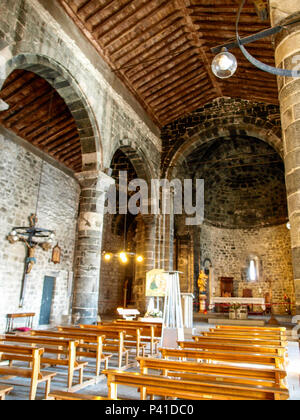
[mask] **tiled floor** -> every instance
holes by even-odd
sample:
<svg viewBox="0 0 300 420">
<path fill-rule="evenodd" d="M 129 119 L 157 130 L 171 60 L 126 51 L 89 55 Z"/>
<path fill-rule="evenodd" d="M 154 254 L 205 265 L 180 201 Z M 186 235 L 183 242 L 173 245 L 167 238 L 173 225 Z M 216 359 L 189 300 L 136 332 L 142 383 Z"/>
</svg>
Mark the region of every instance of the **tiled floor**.
<svg viewBox="0 0 300 420">
<path fill-rule="evenodd" d="M 289 342 L 289 363 L 287 367 L 288 383 L 290 394 L 290 400 L 300 400 L 300 361 L 299 346 L 297 342 Z M 29 389 L 28 382 L 20 380 L 22 386 L 16 386 L 6 400 L 21 400 L 28 399 Z M 96 385 L 88 387 L 79 392 L 86 394 L 107 396 L 107 389 L 106 380 L 104 380 Z M 118 393 L 119 399 L 139 399 L 139 394 L 133 388 L 119 387 Z M 65 389 L 66 385 L 66 377 L 59 375 L 54 379 L 51 389 L 54 390 Z M 212 325 L 199 321 L 196 324 L 196 329 L 193 333 L 199 333 L 212 327 Z M 43 399 L 43 394 L 44 388 L 42 384 L 38 390 L 37 399 Z M 192 337 L 192 330 L 185 337 L 186 341 Z M 136 369 L 132 369 L 132 371 L 137 371 Z M 23 386 L 27 383 L 26 387 Z"/>
</svg>

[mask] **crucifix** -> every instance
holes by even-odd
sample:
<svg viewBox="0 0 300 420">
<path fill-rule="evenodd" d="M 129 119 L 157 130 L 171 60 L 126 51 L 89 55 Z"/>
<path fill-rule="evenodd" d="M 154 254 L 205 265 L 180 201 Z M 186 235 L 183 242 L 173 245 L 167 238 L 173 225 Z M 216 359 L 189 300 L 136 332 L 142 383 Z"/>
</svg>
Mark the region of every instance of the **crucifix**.
<svg viewBox="0 0 300 420">
<path fill-rule="evenodd" d="M 21 309 L 24 305 L 24 301 L 29 274 L 30 274 L 36 261 L 36 255 L 35 255 L 37 247 L 40 246 L 44 251 L 48 251 L 51 247 L 52 242 L 55 235 L 53 231 L 36 227 L 38 220 L 36 215 L 32 214 L 29 219 L 30 221 L 30 227 L 15 227 L 7 238 L 10 243 L 14 244 L 19 241 L 23 242 L 26 246 L 27 252 L 25 261 L 25 265 L 23 277 L 22 282 L 19 306 Z"/>
</svg>

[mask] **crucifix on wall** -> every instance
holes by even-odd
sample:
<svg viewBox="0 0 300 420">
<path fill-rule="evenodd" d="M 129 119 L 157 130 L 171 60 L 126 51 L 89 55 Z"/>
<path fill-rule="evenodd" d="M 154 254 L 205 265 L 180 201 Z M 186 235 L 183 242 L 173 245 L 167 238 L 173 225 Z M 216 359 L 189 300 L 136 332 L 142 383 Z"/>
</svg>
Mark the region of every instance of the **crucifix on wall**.
<svg viewBox="0 0 300 420">
<path fill-rule="evenodd" d="M 12 245 L 20 241 L 26 245 L 27 253 L 26 255 L 24 272 L 22 282 L 20 298 L 19 307 L 22 308 L 24 304 L 24 300 L 28 278 L 28 277 L 31 272 L 36 261 L 36 250 L 39 245 L 44 251 L 49 251 L 55 235 L 53 231 L 46 229 L 38 228 L 37 225 L 38 220 L 36 215 L 34 214 L 29 217 L 30 223 L 30 227 L 14 227 L 11 233 L 7 238 Z"/>
</svg>

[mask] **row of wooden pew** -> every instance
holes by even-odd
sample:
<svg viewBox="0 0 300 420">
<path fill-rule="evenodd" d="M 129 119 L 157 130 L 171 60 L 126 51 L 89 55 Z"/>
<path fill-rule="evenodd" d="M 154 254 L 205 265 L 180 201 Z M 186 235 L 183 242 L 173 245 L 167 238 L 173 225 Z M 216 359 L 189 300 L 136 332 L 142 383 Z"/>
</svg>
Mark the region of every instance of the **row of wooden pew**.
<svg viewBox="0 0 300 420">
<path fill-rule="evenodd" d="M 179 349 L 159 349 L 162 358 L 144 357 L 137 357 L 141 372 L 134 373 L 117 370 L 105 370 L 101 372 L 107 375 L 108 397 L 88 396 L 88 400 L 106 398 L 113 400 L 118 398 L 118 386 L 123 385 L 140 390 L 140 399 L 160 397 L 201 400 L 285 400 L 289 398 L 286 379 L 287 347 L 286 330 L 279 328 L 236 328 L 218 327 L 209 331 L 209 337 L 204 332 L 201 336 L 193 337 L 194 341 L 178 343 Z M 86 399 L 83 395 L 72 395 L 53 392 L 50 396 L 55 399 Z"/>
<path fill-rule="evenodd" d="M 141 399 L 151 398 L 155 396 L 188 399 L 287 399 L 289 395 L 286 385 L 287 342 L 285 329 L 253 328 L 236 328 L 218 327 L 193 338 L 193 341 L 178 342 L 178 349 L 159 349 L 161 330 L 161 324 L 147 324 L 134 321 L 120 321 L 114 323 L 75 327 L 59 327 L 54 331 L 32 331 L 30 335 L 13 336 L 9 335 L 3 337 L 0 347 L 1 360 L 9 360 L 9 366 L 0 366 L 0 375 L 12 375 L 31 378 L 30 399 L 35 399 L 38 383 L 46 382 L 45 399 L 118 399 L 118 384 L 139 389 Z M 108 396 L 87 396 L 74 393 L 90 383 L 83 383 L 83 370 L 89 363 L 81 359 L 93 359 L 96 363 L 95 377 L 99 377 L 103 361 L 105 369 L 101 373 L 106 375 L 108 386 Z M 68 382 L 66 391 L 50 391 L 51 381 L 57 373 L 40 370 L 43 365 L 64 367 L 68 369 Z M 129 352 L 135 355 L 134 360 L 140 367 L 140 373 L 130 373 L 125 371 L 129 366 Z M 117 359 L 118 370 L 108 370 L 108 363 L 114 355 Z M 30 363 L 28 368 L 13 366 L 15 360 Z M 74 374 L 79 371 L 79 385 L 73 386 Z M 12 389 L 0 391 L 2 398 Z M 159 371 L 160 375 L 155 374 L 151 371 Z M 162 359 L 158 358 L 158 351 Z"/>
<path fill-rule="evenodd" d="M 42 382 L 46 382 L 45 399 L 49 396 L 51 381 L 58 373 L 43 371 L 42 366 L 67 368 L 67 390 L 73 392 L 89 385 L 91 381 L 84 381 L 84 369 L 90 363 L 82 360 L 91 359 L 95 362 L 94 375 L 91 379 L 93 383 L 94 379 L 100 377 L 102 362 L 106 371 L 109 366 L 109 362 L 114 355 L 117 359 L 117 367 L 124 370 L 130 367 L 129 353 L 134 352 L 134 365 L 136 365 L 136 357 L 145 356 L 147 351 L 152 356 L 157 354 L 159 338 L 155 336 L 161 334 L 161 326 L 143 324 L 142 326 L 128 325 L 116 322 L 109 324 L 95 326 L 65 327 L 61 326 L 54 331 L 33 331 L 29 334 L 13 335 L 9 334 L 0 338 L 1 345 L 0 350 L 0 360 L 9 362 L 9 366 L 0 366 L 0 375 L 6 375 L 31 379 L 29 396 L 31 400 L 35 399 L 38 385 Z M 17 362 L 30 363 L 30 367 L 26 368 L 13 365 Z M 79 377 L 78 385 L 73 385 L 74 375 L 78 371 Z M 4 390 L 1 396 L 5 396 Z"/>
</svg>

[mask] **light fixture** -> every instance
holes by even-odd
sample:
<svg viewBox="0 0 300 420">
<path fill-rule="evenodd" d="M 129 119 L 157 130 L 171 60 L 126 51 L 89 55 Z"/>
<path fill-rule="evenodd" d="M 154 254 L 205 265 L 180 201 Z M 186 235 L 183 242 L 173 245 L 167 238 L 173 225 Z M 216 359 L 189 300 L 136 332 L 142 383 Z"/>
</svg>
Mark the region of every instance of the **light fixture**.
<svg viewBox="0 0 300 420">
<path fill-rule="evenodd" d="M 268 65 L 260 61 L 255 58 L 248 52 L 244 46 L 245 45 L 256 41 L 276 34 L 280 32 L 288 26 L 292 25 L 296 23 L 300 22 L 300 19 L 294 20 L 283 25 L 279 25 L 275 27 L 265 30 L 255 34 L 244 38 L 240 38 L 239 33 L 239 25 L 241 14 L 245 4 L 246 0 L 242 0 L 238 12 L 236 22 L 236 41 L 218 46 L 211 49 L 211 53 L 217 54 L 224 53 L 224 49 L 228 50 L 239 47 L 243 54 L 251 64 L 263 71 L 270 73 L 277 76 L 290 77 L 300 77 L 300 70 L 290 70 L 278 68 Z M 229 65 L 229 61 L 225 58 L 225 54 L 221 58 L 215 57 L 212 64 L 212 69 L 214 73 L 217 77 L 222 78 L 231 77 L 234 73 L 234 72 L 229 76 L 224 77 L 221 70 L 216 71 L 216 63 L 220 62 L 220 60 L 223 60 L 223 66 Z"/>
<path fill-rule="evenodd" d="M 110 253 L 106 253 L 104 254 L 104 258 L 108 263 L 112 258 L 112 254 Z"/>
<path fill-rule="evenodd" d="M 128 264 L 128 258 L 126 253 L 125 252 L 121 252 L 119 255 L 119 257 L 122 263 L 126 264 L 127 262 Z"/>
<path fill-rule="evenodd" d="M 214 59 L 212 63 L 212 70 L 215 75 L 219 78 L 224 79 L 231 77 L 236 71 L 238 66 L 237 62 L 236 57 L 232 54 L 225 48 L 223 48 L 221 53 L 218 54 Z"/>
<path fill-rule="evenodd" d="M 144 259 L 143 256 L 139 255 L 137 256 L 135 253 L 131 252 L 127 252 L 123 251 L 115 254 L 113 253 L 104 251 L 103 253 L 103 257 L 106 262 L 111 262 L 113 258 L 116 258 L 124 264 L 126 264 L 129 262 L 129 258 L 137 257 L 136 258 L 136 262 L 141 263 L 145 260 Z"/>
<path fill-rule="evenodd" d="M 291 225 L 289 221 L 286 225 L 287 229 L 290 230 L 291 230 Z"/>
</svg>

